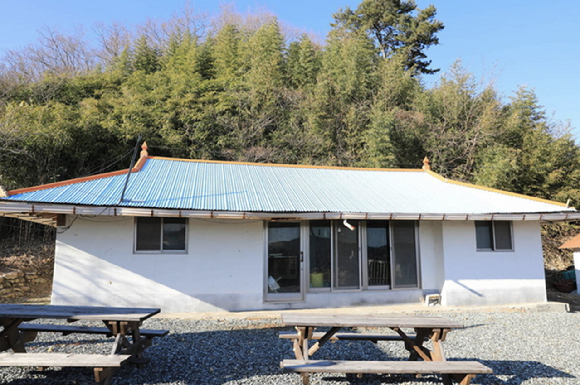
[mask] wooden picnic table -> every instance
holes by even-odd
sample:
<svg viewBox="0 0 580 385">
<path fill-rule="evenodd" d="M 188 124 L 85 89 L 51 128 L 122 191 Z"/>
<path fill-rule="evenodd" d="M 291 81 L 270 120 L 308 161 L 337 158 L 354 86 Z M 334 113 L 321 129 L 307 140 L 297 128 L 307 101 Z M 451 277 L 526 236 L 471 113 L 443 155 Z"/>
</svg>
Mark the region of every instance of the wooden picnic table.
<svg viewBox="0 0 580 385">
<path fill-rule="evenodd" d="M 95 380 L 102 383 L 110 383 L 113 369 L 127 362 L 139 365 L 145 364 L 149 361 L 143 355 L 144 349 L 151 345 L 151 337 L 167 335 L 168 331 L 158 330 L 145 330 L 140 328 L 143 321 L 159 313 L 161 309 L 155 308 L 139 308 L 117 307 L 39 305 L 6 304 L 0 304 L 0 324 L 3 328 L 0 332 L 0 351 L 13 351 L 13 353 L 0 353 L 0 366 L 95 366 Z M 26 353 L 25 342 L 33 341 L 39 331 L 46 332 L 57 332 L 65 334 L 77 333 L 102 334 L 115 337 L 110 355 L 84 354 L 78 354 Z M 99 327 L 29 323 L 26 322 L 40 319 L 65 320 L 72 322 L 85 320 L 102 322 L 106 327 Z"/>
<path fill-rule="evenodd" d="M 292 339 L 296 360 L 285 360 L 281 363 L 282 369 L 302 373 L 304 384 L 308 384 L 309 373 L 320 372 L 368 373 L 411 373 L 420 374 L 428 372 L 442 375 L 445 384 L 450 384 L 452 377 L 462 384 L 469 384 L 476 373 L 491 373 L 490 369 L 475 361 L 448 362 L 442 345 L 449 331 L 464 327 L 461 323 L 436 316 L 426 316 L 402 314 L 325 314 L 303 313 L 282 313 L 282 325 L 295 327 L 296 333 L 281 333 L 279 337 Z M 403 341 L 409 354 L 409 361 L 319 361 L 310 359 L 326 342 L 335 340 Z M 340 333 L 341 328 L 388 328 L 397 334 Z M 429 340 L 433 343 L 433 351 L 426 348 L 423 343 Z M 313 332 L 317 328 L 330 328 L 323 332 Z M 416 333 L 409 335 L 409 331 L 403 329 L 410 329 Z"/>
</svg>

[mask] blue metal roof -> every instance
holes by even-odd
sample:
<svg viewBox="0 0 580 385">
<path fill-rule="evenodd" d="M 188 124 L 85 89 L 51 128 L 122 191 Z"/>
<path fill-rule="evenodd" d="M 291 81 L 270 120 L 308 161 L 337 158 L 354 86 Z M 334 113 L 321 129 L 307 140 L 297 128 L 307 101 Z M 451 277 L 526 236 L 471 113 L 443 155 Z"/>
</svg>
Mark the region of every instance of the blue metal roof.
<svg viewBox="0 0 580 385">
<path fill-rule="evenodd" d="M 571 210 L 557 204 L 525 197 L 491 191 L 471 186 L 449 183 L 431 173 L 414 170 L 376 170 L 304 167 L 195 161 L 149 157 L 140 172 L 131 173 L 123 202 L 119 202 L 127 175 L 116 175 L 17 194 L 3 199 L 12 201 L 82 205 L 134 207 L 191 210 L 249 212 L 284 212 L 417 213 L 464 213 L 468 214 L 561 212 Z"/>
</svg>

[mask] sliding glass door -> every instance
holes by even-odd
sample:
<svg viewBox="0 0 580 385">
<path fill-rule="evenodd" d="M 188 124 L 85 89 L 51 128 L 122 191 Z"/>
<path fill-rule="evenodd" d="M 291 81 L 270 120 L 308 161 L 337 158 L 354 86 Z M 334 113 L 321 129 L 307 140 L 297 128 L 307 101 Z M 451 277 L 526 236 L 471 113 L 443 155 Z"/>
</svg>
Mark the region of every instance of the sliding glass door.
<svg viewBox="0 0 580 385">
<path fill-rule="evenodd" d="M 302 283 L 303 269 L 303 256 L 301 238 L 301 226 L 299 222 L 269 222 L 267 232 L 267 300 L 279 301 L 298 301 L 303 299 L 303 287 Z"/>
<path fill-rule="evenodd" d="M 384 290 L 400 288 L 415 288 L 420 286 L 417 231 L 417 223 L 413 221 L 359 221 L 349 220 L 346 224 L 341 220 L 317 220 L 306 222 L 273 221 L 266 224 L 266 265 L 265 300 L 275 302 L 302 301 L 307 290 L 314 293 L 319 292 L 370 290 Z"/>
<path fill-rule="evenodd" d="M 360 264 L 359 241 L 358 232 L 359 234 L 358 222 L 354 221 L 350 221 L 351 228 L 347 228 L 342 222 L 336 222 L 335 231 L 335 268 L 334 289 L 352 290 L 360 288 Z"/>
</svg>

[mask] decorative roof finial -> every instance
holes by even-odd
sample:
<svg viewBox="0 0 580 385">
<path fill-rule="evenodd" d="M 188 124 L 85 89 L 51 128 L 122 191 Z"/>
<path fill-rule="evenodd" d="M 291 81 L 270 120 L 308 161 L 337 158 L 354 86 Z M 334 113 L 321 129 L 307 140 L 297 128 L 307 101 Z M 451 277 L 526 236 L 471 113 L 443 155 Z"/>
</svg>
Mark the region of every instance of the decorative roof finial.
<svg viewBox="0 0 580 385">
<path fill-rule="evenodd" d="M 148 156 L 148 152 L 147 151 L 148 147 L 146 142 L 145 140 L 141 146 L 142 150 L 140 154 L 140 157 L 146 157 Z"/>
<path fill-rule="evenodd" d="M 423 165 L 422 169 L 425 171 L 427 171 L 431 170 L 430 163 L 429 165 L 429 160 L 426 155 L 423 161 Z"/>
</svg>

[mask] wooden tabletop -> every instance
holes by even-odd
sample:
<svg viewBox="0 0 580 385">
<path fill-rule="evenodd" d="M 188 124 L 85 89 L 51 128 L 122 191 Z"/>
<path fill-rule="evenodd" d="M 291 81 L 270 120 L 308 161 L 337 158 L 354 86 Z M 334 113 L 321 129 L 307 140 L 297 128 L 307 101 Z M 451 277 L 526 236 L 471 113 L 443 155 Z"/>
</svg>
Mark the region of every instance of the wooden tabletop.
<svg viewBox="0 0 580 385">
<path fill-rule="evenodd" d="M 463 328 L 463 324 L 440 317 L 436 316 L 426 316 L 402 314 L 366 314 L 362 315 L 356 314 L 324 314 L 302 313 L 282 313 L 282 321 L 285 326 L 316 327 L 387 327 L 410 328 L 441 328 L 448 329 Z"/>
<path fill-rule="evenodd" d="M 51 319 L 90 320 L 123 321 L 142 321 L 151 317 L 161 311 L 157 308 L 137 308 L 115 307 L 81 306 L 40 305 L 5 304 L 0 304 L 0 318 L 11 318 L 40 319 L 44 318 Z"/>
</svg>

